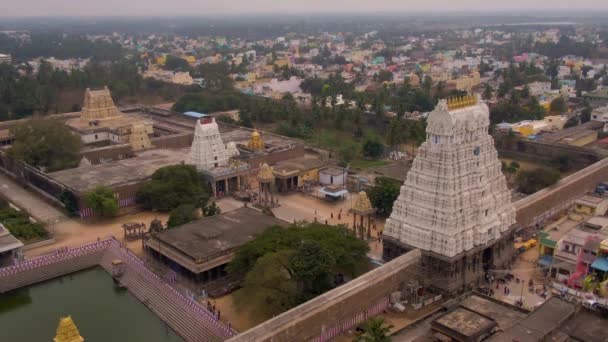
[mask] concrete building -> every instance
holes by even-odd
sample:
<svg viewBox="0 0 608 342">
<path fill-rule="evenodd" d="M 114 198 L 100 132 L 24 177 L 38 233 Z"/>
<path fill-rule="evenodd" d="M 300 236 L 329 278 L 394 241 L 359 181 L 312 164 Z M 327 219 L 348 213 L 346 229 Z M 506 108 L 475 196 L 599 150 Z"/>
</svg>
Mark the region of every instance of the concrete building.
<svg viewBox="0 0 608 342">
<path fill-rule="evenodd" d="M 224 268 L 233 258 L 238 248 L 253 239 L 271 226 L 287 227 L 289 223 L 273 217 L 251 208 L 243 207 L 232 211 L 209 217 L 171 229 L 150 237 L 145 244 L 147 251 L 163 260 L 167 260 L 176 265 L 178 270 L 192 276 L 197 280 L 204 281 L 214 279 L 225 274 Z"/>
<path fill-rule="evenodd" d="M 0 268 L 6 266 L 12 265 L 15 259 L 20 258 L 22 253 L 22 248 L 24 244 L 13 236 L 7 228 L 0 223 Z"/>
<path fill-rule="evenodd" d="M 12 59 L 11 55 L 7 54 L 0 54 L 0 64 L 4 63 L 9 64 L 11 64 L 12 63 Z"/>
<path fill-rule="evenodd" d="M 349 173 L 343 168 L 333 167 L 328 167 L 319 171 L 319 182 L 323 185 L 336 185 L 343 186 L 346 184 L 346 180 Z"/>
<path fill-rule="evenodd" d="M 492 139 L 488 134 L 489 112 L 487 105 L 480 103 L 473 96 L 448 101 L 442 100 L 428 118 L 427 139 L 421 146 L 384 228 L 384 259 L 391 259 L 407 251 L 418 248 L 423 251 L 422 266 L 426 285 L 448 293 L 462 291 L 478 284 L 487 271 L 495 267 L 504 268 L 512 259 L 511 243 L 512 237 L 511 227 L 515 222 L 515 212 L 510 200 L 510 195 Z"/>
</svg>

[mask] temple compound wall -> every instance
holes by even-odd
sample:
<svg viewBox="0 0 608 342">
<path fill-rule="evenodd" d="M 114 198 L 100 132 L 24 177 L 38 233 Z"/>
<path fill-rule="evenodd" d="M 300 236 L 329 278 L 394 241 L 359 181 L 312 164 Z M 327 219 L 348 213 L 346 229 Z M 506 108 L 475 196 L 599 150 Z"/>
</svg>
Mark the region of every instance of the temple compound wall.
<svg viewBox="0 0 608 342">
<path fill-rule="evenodd" d="M 572 163 L 580 168 L 586 167 L 604 158 L 608 157 L 607 151 L 581 146 L 575 146 L 557 142 L 541 141 L 535 141 L 521 138 L 501 133 L 497 133 L 493 135 L 495 142 L 495 146 L 501 157 L 518 159 L 519 160 L 529 160 L 535 162 L 553 162 L 559 158 L 567 156 Z"/>
<path fill-rule="evenodd" d="M 343 285 L 313 299 L 232 338 L 229 342 L 260 342 L 264 341 L 283 342 L 319 340 L 319 336 L 323 336 L 326 331 L 332 331 L 336 334 L 358 317 L 363 319 L 379 312 L 378 308 L 388 304 L 387 297 L 393 292 L 402 288 L 406 282 L 413 279 L 414 270 L 420 258 L 420 252 L 415 250 L 401 256 Z"/>
<path fill-rule="evenodd" d="M 608 181 L 608 159 L 604 159 L 563 179 L 554 185 L 539 191 L 516 202 L 514 205 L 516 209 L 516 216 L 517 226 L 523 228 L 541 226 L 560 212 L 569 208 L 576 198 L 595 188 L 598 183 Z"/>
</svg>

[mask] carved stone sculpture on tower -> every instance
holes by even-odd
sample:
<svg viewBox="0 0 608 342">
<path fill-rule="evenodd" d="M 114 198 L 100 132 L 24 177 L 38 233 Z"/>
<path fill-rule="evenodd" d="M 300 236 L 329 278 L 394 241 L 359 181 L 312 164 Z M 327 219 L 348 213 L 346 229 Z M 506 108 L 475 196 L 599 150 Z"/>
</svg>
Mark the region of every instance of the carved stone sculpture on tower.
<svg viewBox="0 0 608 342">
<path fill-rule="evenodd" d="M 487 105 L 478 101 L 475 97 L 468 96 L 447 101 L 442 100 L 428 118 L 427 139 L 421 146 L 394 205 L 392 213 L 385 226 L 384 235 L 412 248 L 418 248 L 448 257 L 452 257 L 497 239 L 515 222 L 515 212 L 510 200 L 510 195 L 492 139 L 488 133 L 489 119 L 489 111 Z"/>
</svg>

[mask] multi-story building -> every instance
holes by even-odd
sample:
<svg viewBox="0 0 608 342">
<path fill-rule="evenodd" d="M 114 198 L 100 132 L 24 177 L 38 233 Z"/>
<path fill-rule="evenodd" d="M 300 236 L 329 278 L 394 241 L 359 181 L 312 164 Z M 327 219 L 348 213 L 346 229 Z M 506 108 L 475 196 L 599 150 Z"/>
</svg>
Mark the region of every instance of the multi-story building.
<svg viewBox="0 0 608 342">
<path fill-rule="evenodd" d="M 503 269 L 513 260 L 513 239 L 512 226 L 515 222 L 515 212 L 510 200 L 510 195 L 492 139 L 488 134 L 489 118 L 489 108 L 473 96 L 448 101 L 442 100 L 428 118 L 427 139 L 421 146 L 384 229 L 384 258 L 389 260 L 412 249 L 422 250 L 421 272 L 425 285 L 446 293 L 460 292 L 478 285 L 488 271 L 495 267 Z"/>
<path fill-rule="evenodd" d="M 0 64 L 5 63 L 10 64 L 12 63 L 12 59 L 11 55 L 7 54 L 0 54 Z"/>
</svg>

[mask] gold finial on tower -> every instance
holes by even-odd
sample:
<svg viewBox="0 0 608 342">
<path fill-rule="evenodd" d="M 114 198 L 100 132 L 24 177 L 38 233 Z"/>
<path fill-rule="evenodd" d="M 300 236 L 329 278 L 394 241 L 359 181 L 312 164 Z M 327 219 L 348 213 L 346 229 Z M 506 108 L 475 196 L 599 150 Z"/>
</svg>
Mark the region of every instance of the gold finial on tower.
<svg viewBox="0 0 608 342">
<path fill-rule="evenodd" d="M 447 101 L 448 110 L 452 110 L 470 106 L 477 104 L 477 100 L 476 96 L 472 95 L 465 95 L 467 96 L 448 98 Z"/>
</svg>

